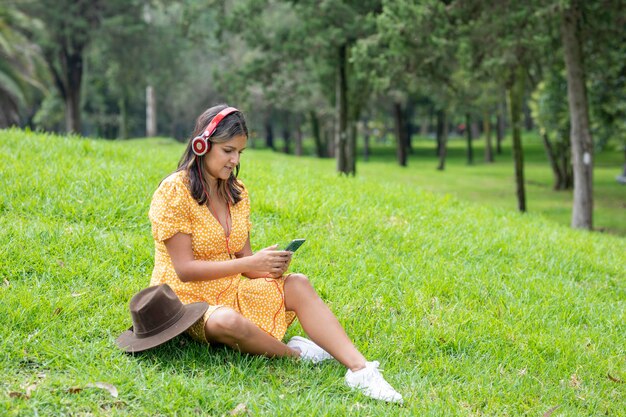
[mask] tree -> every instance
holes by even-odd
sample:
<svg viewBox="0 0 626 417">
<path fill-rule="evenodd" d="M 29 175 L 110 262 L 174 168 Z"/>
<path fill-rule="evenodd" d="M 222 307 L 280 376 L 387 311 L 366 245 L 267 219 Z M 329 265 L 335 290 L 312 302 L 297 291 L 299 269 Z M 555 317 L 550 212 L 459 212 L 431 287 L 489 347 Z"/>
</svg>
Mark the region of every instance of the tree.
<svg viewBox="0 0 626 417">
<path fill-rule="evenodd" d="M 609 0 L 601 2 L 583 2 L 572 0 L 564 4 L 558 3 L 561 37 L 568 84 L 568 100 L 571 125 L 571 141 L 574 176 L 574 197 L 572 215 L 572 228 L 593 229 L 593 178 L 594 148 L 602 148 L 613 138 L 620 140 L 623 147 L 626 128 L 623 121 L 626 116 L 626 65 L 624 61 L 626 34 L 624 30 L 624 9 L 626 5 L 623 0 Z M 594 146 L 592 130 L 598 141 Z M 593 89 L 587 91 L 588 79 Z"/>
<path fill-rule="evenodd" d="M 542 138 L 548 159 L 553 172 L 554 180 L 553 189 L 558 190 L 572 189 L 573 184 L 571 163 L 570 132 L 570 123 L 567 103 L 562 99 L 567 93 L 567 86 L 566 81 L 561 73 L 562 68 L 554 68 L 544 75 L 544 79 L 537 87 L 531 96 L 530 105 L 533 119 L 539 128 L 539 132 Z"/>
<path fill-rule="evenodd" d="M 104 22 L 117 16 L 136 16 L 140 5 L 139 1 L 109 0 L 21 0 L 16 3 L 18 8 L 32 18 L 41 22 L 41 26 L 31 28 L 31 37 L 41 48 L 54 83 L 65 103 L 66 127 L 67 132 L 79 133 L 81 129 L 81 92 L 84 73 L 85 55 L 92 40 L 97 36 L 107 36 L 101 29 L 110 29 L 109 34 L 115 31 L 115 26 L 106 26 Z"/>
<path fill-rule="evenodd" d="M 517 69 L 511 76 L 509 87 L 509 96 L 512 131 L 512 146 L 515 169 L 516 187 L 518 206 L 519 211 L 523 212 L 527 211 L 526 204 L 526 196 L 524 183 L 523 156 L 521 138 L 522 122 L 521 118 L 525 84 L 525 70 L 522 66 L 518 66 Z"/>
<path fill-rule="evenodd" d="M 352 63 L 352 51 L 358 40 L 374 32 L 375 24 L 372 14 L 380 8 L 380 2 L 376 0 L 361 1 L 355 0 L 333 0 L 320 3 L 312 0 L 294 2 L 294 9 L 300 18 L 302 29 L 310 41 L 303 44 L 304 48 L 316 47 L 320 53 L 317 59 L 324 59 L 334 68 L 335 78 L 334 99 L 328 100 L 335 103 L 335 153 L 337 172 L 349 175 L 356 175 L 356 123 L 368 94 L 360 94 L 369 91 L 366 78 L 355 78 L 355 72 Z"/>
<path fill-rule="evenodd" d="M 55 84 L 66 105 L 66 128 L 68 132 L 80 133 L 80 97 L 83 74 L 83 61 L 85 48 L 89 42 L 93 31 L 101 24 L 100 5 L 85 1 L 53 0 L 43 0 L 41 1 L 25 1 L 21 4 L 25 12 L 42 22 L 43 27 L 35 33 L 35 39 L 43 50 L 44 55 Z"/>
<path fill-rule="evenodd" d="M 407 166 L 407 156 L 409 145 L 409 133 L 407 128 L 406 113 L 406 104 L 403 102 L 408 99 L 395 98 L 393 105 L 393 109 L 395 124 L 396 142 L 397 140 L 396 149 L 397 161 L 400 166 Z"/>
<path fill-rule="evenodd" d="M 0 6 L 0 128 L 20 124 L 20 115 L 27 106 L 33 102 L 39 92 L 46 92 L 48 80 L 45 71 L 45 64 L 39 48 L 27 39 L 25 34 L 29 27 L 36 26 L 41 23 L 14 9 L 4 6 Z"/>
<path fill-rule="evenodd" d="M 574 177 L 574 197 L 572 217 L 572 227 L 579 228 L 592 229 L 593 197 L 593 185 L 592 181 L 593 167 L 593 143 L 589 125 L 588 107 L 583 58 L 580 35 L 580 28 L 582 18 L 580 6 L 577 0 L 572 0 L 568 7 L 563 9 L 561 19 L 561 31 L 567 76 L 568 94 L 568 101 L 571 118 L 571 132 L 572 154 Z"/>
<path fill-rule="evenodd" d="M 448 126 L 449 125 L 446 111 L 443 109 L 439 109 L 437 112 L 437 125 L 436 129 L 437 145 L 437 153 L 439 160 L 437 170 L 443 171 L 445 169 L 445 165 L 447 150 Z"/>
<path fill-rule="evenodd" d="M 539 35 L 542 27 L 537 12 L 540 0 L 529 2 L 500 1 L 496 2 L 487 0 L 471 3 L 456 3 L 454 8 L 462 26 L 461 30 L 470 47 L 465 63 L 472 71 L 480 74 L 479 78 L 490 78 L 495 82 L 494 93 L 501 86 L 508 90 L 511 122 L 513 130 L 512 141 L 515 175 L 516 193 L 519 211 L 526 212 L 526 200 L 521 132 L 522 116 L 525 92 L 530 64 L 535 61 L 538 53 L 545 45 L 545 38 Z M 494 20 L 494 15 L 499 17 Z"/>
<path fill-rule="evenodd" d="M 228 15 L 231 19 L 227 26 L 233 34 L 241 36 L 256 54 L 250 66 L 258 71 L 242 70 L 246 77 L 236 77 L 244 82 L 261 83 L 263 92 L 268 95 L 268 100 L 291 111 L 297 109 L 298 113 L 310 115 L 312 131 L 327 130 L 329 126 L 319 126 L 319 117 L 324 114 L 326 108 L 334 108 L 334 125 L 335 129 L 334 150 L 337 162 L 337 170 L 341 173 L 354 175 L 356 171 L 356 149 L 355 124 L 366 99 L 368 90 L 355 75 L 351 62 L 352 47 L 359 38 L 371 32 L 374 26 L 369 14 L 377 5 L 379 1 L 347 1 L 335 0 L 322 2 L 312 1 L 245 0 L 235 3 Z M 301 81 L 295 86 L 293 80 Z M 322 145 L 323 140 L 318 140 L 317 144 Z M 322 153 L 318 145 L 318 154 Z"/>
<path fill-rule="evenodd" d="M 222 36 L 229 41 L 223 43 L 222 55 L 228 57 L 228 71 L 216 78 L 217 86 L 230 97 L 236 97 L 237 102 L 253 103 L 260 117 L 253 116 L 253 122 L 263 127 L 266 139 L 266 146 L 274 149 L 274 131 L 282 124 L 283 136 L 298 138 L 304 123 L 308 121 L 314 139 L 318 156 L 326 156 L 328 151 L 324 133 L 332 123 L 332 108 L 334 93 L 334 69 L 330 60 L 313 55 L 303 45 L 318 48 L 301 24 L 302 19 L 291 2 L 271 0 L 242 0 L 231 4 L 231 8 L 224 13 Z M 290 123 L 281 123 L 277 115 L 291 114 Z"/>
<path fill-rule="evenodd" d="M 116 32 L 105 37 L 94 37 L 84 55 L 84 86 L 82 90 L 81 108 L 85 115 L 81 117 L 84 132 L 93 133 L 101 137 L 114 138 L 128 138 L 131 132 L 137 135 L 145 135 L 145 114 L 141 111 L 143 107 L 147 79 L 153 68 L 162 69 L 163 65 L 159 60 L 160 55 L 151 53 L 153 48 L 152 44 L 162 40 L 155 25 L 150 25 L 144 19 L 129 14 L 116 18 Z M 168 42 L 161 42 L 163 50 L 167 50 Z M 144 16 L 149 15 L 146 8 Z"/>
<path fill-rule="evenodd" d="M 455 67 L 455 31 L 448 8 L 444 2 L 431 0 L 418 3 L 411 1 L 386 1 L 382 3 L 382 12 L 376 16 L 376 31 L 371 35 L 360 40 L 356 45 L 354 60 L 359 73 L 370 80 L 376 92 L 392 96 L 394 103 L 393 108 L 396 124 L 397 163 L 402 166 L 406 165 L 409 146 L 409 133 L 405 128 L 406 108 L 405 103 L 411 95 L 429 96 L 435 107 L 445 111 L 449 107 L 454 88 L 451 76 Z M 445 142 L 438 134 L 438 145 L 439 155 L 445 156 Z"/>
</svg>

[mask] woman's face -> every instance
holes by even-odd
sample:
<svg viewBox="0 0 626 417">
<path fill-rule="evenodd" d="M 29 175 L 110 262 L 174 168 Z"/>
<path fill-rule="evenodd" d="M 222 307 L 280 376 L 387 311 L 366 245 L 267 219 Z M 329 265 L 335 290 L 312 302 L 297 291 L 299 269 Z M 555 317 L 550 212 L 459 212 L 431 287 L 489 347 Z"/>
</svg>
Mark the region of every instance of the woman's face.
<svg viewBox="0 0 626 417">
<path fill-rule="evenodd" d="M 207 168 L 209 176 L 213 179 L 218 179 L 227 180 L 239 162 L 241 154 L 246 147 L 247 143 L 247 138 L 244 134 L 234 137 L 227 141 L 222 143 L 213 143 L 210 150 L 206 155 Z"/>
</svg>

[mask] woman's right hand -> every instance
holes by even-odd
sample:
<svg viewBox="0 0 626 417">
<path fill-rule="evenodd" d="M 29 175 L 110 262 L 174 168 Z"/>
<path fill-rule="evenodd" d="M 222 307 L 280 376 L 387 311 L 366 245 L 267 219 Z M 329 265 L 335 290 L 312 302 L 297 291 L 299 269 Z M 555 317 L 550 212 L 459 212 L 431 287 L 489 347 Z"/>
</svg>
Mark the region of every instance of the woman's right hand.
<svg viewBox="0 0 626 417">
<path fill-rule="evenodd" d="M 287 251 L 277 250 L 278 245 L 274 245 L 258 251 L 249 258 L 251 269 L 267 273 L 269 277 L 281 276 L 284 271 L 285 267 L 289 262 L 291 253 Z"/>
</svg>

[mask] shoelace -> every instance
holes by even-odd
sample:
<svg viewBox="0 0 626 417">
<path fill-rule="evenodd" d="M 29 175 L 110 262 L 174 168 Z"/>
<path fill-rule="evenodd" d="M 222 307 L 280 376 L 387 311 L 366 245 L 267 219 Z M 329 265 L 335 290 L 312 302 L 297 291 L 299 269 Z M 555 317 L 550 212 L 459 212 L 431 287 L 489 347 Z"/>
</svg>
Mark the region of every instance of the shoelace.
<svg viewBox="0 0 626 417">
<path fill-rule="evenodd" d="M 369 374 L 373 377 L 380 386 L 384 387 L 384 389 L 389 390 L 395 392 L 395 391 L 391 385 L 383 378 L 381 369 L 379 369 L 380 363 L 377 361 L 373 361 L 369 363 L 371 364 L 371 366 Z"/>
</svg>

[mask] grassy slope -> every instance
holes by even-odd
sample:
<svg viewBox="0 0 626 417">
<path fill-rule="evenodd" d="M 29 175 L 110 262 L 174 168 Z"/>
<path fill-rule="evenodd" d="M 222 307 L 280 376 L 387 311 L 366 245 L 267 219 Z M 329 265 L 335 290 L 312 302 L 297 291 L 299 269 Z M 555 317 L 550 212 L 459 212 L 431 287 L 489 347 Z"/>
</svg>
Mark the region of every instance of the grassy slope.
<svg viewBox="0 0 626 417">
<path fill-rule="evenodd" d="M 465 139 L 456 138 L 450 141 L 445 171 L 436 171 L 437 160 L 434 155 L 435 144 L 433 139 L 414 137 L 414 153 L 410 155 L 406 175 L 399 176 L 402 180 L 426 190 L 451 194 L 463 200 L 517 211 L 513 162 L 510 149 L 510 138 L 505 138 L 502 155 L 495 155 L 495 163 L 484 163 L 484 139 L 474 140 L 474 165 L 467 164 Z M 571 225 L 572 191 L 553 191 L 553 178 L 541 140 L 535 132 L 523 134 L 525 182 L 528 212 L 540 213 L 552 220 L 564 225 Z M 616 182 L 615 177 L 622 172 L 624 160 L 623 152 L 608 149 L 594 156 L 594 229 L 626 237 L 626 186 Z M 395 157 L 395 150 L 389 142 L 387 145 L 374 145 L 373 156 L 370 163 L 358 165 L 359 175 L 367 175 L 390 181 L 397 181 L 399 171 L 387 169 Z"/>
<path fill-rule="evenodd" d="M 253 212 L 253 249 L 299 237 L 309 239 L 294 259 L 293 269 L 306 273 L 367 357 L 381 360 L 387 379 L 405 395 L 405 407 L 383 405 L 349 392 L 343 385 L 344 368 L 333 362 L 314 367 L 289 361 L 246 357 L 224 349 L 208 349 L 183 337 L 140 356 L 127 356 L 114 349 L 114 338 L 129 325 L 128 299 L 149 282 L 153 250 L 147 213 L 150 197 L 161 178 L 173 169 L 183 146 L 167 140 L 112 142 L 0 131 L 0 285 L 2 328 L 0 340 L 0 414 L 18 415 L 49 414 L 166 415 L 225 414 L 243 402 L 253 415 L 343 415 L 357 411 L 367 415 L 540 415 L 560 405 L 553 415 L 626 415 L 626 384 L 614 382 L 607 375 L 626 381 L 626 299 L 625 238 L 574 231 L 534 214 L 522 216 L 508 210 L 461 203 L 452 196 L 439 196 L 418 188 L 399 168 L 386 165 L 381 179 L 375 178 L 375 162 L 354 179 L 335 176 L 332 161 L 300 160 L 263 151 L 245 151 L 242 177 L 250 189 Z M 98 381 L 114 384 L 121 392 L 117 400 L 101 389 L 88 389 L 72 394 L 67 389 Z M 30 399 L 9 397 L 34 383 L 38 384 Z M 289 335 L 302 332 L 294 326 Z"/>
</svg>

